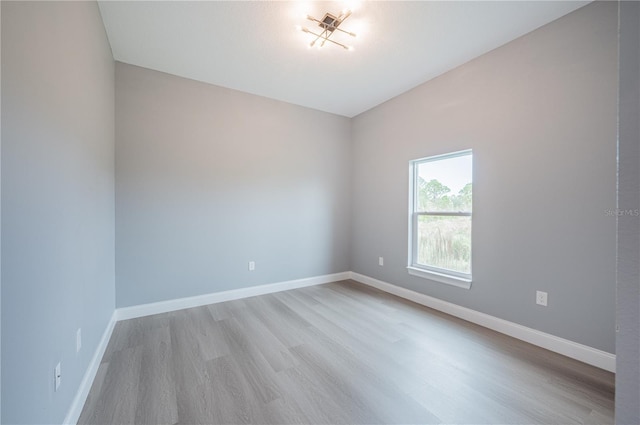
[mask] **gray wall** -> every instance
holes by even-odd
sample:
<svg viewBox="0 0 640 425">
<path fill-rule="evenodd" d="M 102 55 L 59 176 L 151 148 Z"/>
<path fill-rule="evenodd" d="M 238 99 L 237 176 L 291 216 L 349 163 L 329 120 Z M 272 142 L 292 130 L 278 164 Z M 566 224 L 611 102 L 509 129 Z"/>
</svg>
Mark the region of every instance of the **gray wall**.
<svg viewBox="0 0 640 425">
<path fill-rule="evenodd" d="M 617 11 L 617 3 L 593 3 L 354 118 L 353 123 L 353 169 L 352 270 L 379 279 L 612 353 L 615 347 L 615 217 L 604 213 L 616 207 Z M 408 160 L 460 150 L 472 147 L 474 154 L 473 280 L 470 291 L 407 275 L 408 233 Z M 535 305 L 535 290 L 549 292 L 549 307 Z M 378 255 L 386 257 L 384 268 L 377 265 Z"/>
<path fill-rule="evenodd" d="M 61 423 L 67 413 L 84 373 L 113 312 L 115 299 L 114 268 L 114 64 L 97 5 L 93 2 L 2 2 L 2 168 L 2 423 Z M 58 392 L 53 391 L 53 370 L 58 361 L 62 361 L 62 383 Z M 83 343 L 81 351 L 76 355 L 76 331 L 82 327 Z"/>
<path fill-rule="evenodd" d="M 640 260 L 640 219 L 636 212 L 640 210 L 640 31 L 640 3 L 633 1 L 622 1 L 620 5 L 620 73 L 619 128 L 618 207 L 623 215 L 618 216 L 617 310 L 619 331 L 616 339 L 617 365 L 616 384 L 616 424 L 627 425 L 640 423 Z"/>
<path fill-rule="evenodd" d="M 129 65 L 116 63 L 116 246 L 117 306 L 121 307 L 345 271 L 349 269 L 349 237 L 350 121 L 345 118 Z M 246 267 L 249 260 L 256 261 L 256 270 L 250 273 Z"/>
</svg>

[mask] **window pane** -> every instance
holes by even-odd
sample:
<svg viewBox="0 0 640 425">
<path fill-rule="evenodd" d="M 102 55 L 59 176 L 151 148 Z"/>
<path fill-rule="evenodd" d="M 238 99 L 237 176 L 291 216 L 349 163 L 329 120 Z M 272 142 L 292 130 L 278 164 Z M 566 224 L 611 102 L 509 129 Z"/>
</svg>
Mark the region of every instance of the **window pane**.
<svg viewBox="0 0 640 425">
<path fill-rule="evenodd" d="M 459 212 L 471 212 L 472 204 L 472 154 L 461 156 L 424 162 L 417 164 L 417 189 L 418 211 L 425 211 L 434 212 L 438 211 Z"/>
<path fill-rule="evenodd" d="M 445 269 L 467 274 L 471 274 L 471 217 L 465 216 L 418 216 L 417 264 Z"/>
</svg>

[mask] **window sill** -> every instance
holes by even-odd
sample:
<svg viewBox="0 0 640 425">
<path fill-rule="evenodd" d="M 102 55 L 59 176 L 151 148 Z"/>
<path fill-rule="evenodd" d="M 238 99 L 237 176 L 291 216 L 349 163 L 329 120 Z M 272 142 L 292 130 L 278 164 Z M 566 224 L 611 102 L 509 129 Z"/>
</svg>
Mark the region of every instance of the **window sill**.
<svg viewBox="0 0 640 425">
<path fill-rule="evenodd" d="M 444 274 L 409 266 L 407 268 L 409 274 L 415 276 L 462 288 L 465 289 L 470 289 L 472 280 L 454 276 Z"/>
</svg>

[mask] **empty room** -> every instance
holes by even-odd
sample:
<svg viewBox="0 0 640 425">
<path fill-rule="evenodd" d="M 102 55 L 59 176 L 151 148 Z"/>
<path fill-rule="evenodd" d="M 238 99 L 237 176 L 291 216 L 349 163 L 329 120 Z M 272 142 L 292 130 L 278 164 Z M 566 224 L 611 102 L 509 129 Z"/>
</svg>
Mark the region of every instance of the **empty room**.
<svg viewBox="0 0 640 425">
<path fill-rule="evenodd" d="M 640 424 L 640 253 L 639 102 L 640 2 L 627 1 L 0 1 L 1 81 L 0 423 L 13 424 Z"/>
</svg>

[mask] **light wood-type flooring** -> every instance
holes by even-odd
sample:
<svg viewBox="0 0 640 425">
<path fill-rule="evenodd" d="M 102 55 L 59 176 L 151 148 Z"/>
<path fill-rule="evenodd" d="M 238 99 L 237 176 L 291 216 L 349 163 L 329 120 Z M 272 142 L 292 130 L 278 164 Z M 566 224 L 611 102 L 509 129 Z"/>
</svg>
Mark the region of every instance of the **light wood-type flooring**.
<svg viewBox="0 0 640 425">
<path fill-rule="evenodd" d="M 523 342 L 362 285 L 350 280 L 122 321 L 117 323 L 80 418 L 79 424 L 517 424 L 613 424 L 614 375 Z"/>
</svg>

